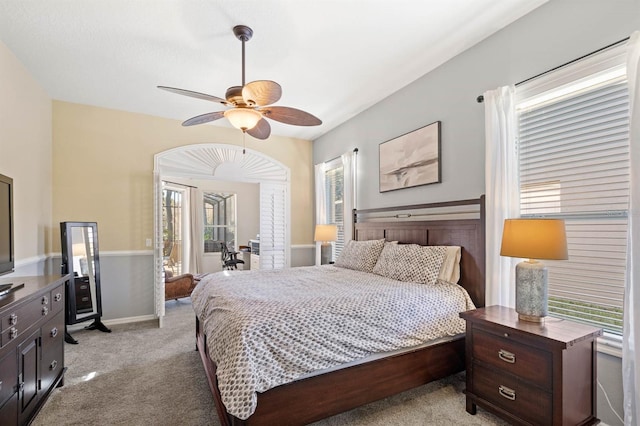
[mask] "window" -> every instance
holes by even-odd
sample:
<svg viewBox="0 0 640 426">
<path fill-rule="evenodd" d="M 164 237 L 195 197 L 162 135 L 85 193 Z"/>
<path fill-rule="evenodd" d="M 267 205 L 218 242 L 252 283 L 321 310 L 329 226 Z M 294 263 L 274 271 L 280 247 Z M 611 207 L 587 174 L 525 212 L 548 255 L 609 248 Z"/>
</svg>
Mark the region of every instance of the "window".
<svg viewBox="0 0 640 426">
<path fill-rule="evenodd" d="M 596 325 L 613 334 L 622 335 L 630 179 L 629 156 L 629 109 L 623 49 L 615 46 L 517 87 L 519 180 L 521 217 L 551 217 L 564 219 L 567 232 L 569 261 L 545 261 L 549 271 L 549 310 L 552 315 L 569 318 Z"/>
<path fill-rule="evenodd" d="M 162 196 L 163 243 L 163 265 L 165 270 L 170 270 L 174 275 L 178 275 L 182 273 L 182 268 L 183 258 L 182 260 L 183 246 L 182 230 L 183 224 L 182 217 L 183 191 L 174 189 L 163 189 Z"/>
<path fill-rule="evenodd" d="M 335 224 L 338 231 L 333 252 L 333 261 L 340 254 L 344 246 L 344 196 L 344 168 L 340 159 L 328 164 L 328 169 L 325 174 L 326 216 L 326 223 Z"/>
<path fill-rule="evenodd" d="M 229 247 L 235 249 L 236 239 L 236 195 L 223 193 L 203 193 L 204 221 L 204 253 L 215 253 L 221 251 L 221 243 L 225 244 Z"/>
</svg>

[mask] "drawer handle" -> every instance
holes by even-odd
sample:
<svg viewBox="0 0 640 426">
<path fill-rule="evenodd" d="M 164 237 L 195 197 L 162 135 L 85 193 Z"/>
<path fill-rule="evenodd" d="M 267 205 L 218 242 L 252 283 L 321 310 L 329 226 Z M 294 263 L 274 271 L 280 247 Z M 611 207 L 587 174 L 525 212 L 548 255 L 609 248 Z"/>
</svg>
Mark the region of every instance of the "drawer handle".
<svg viewBox="0 0 640 426">
<path fill-rule="evenodd" d="M 42 303 L 43 305 L 47 305 L 49 303 L 49 299 L 46 295 L 42 297 Z"/>
<path fill-rule="evenodd" d="M 499 389 L 499 394 L 505 398 L 510 400 L 513 401 L 516 399 L 516 394 L 515 390 L 514 390 L 502 385 L 500 385 L 498 391 Z"/>
<path fill-rule="evenodd" d="M 501 348 L 498 352 L 498 357 L 502 360 L 508 363 L 515 363 L 516 359 L 516 355 L 512 353 L 502 349 Z"/>
<path fill-rule="evenodd" d="M 9 321 L 9 325 L 14 326 L 12 325 L 16 325 L 18 321 L 18 318 L 17 314 L 13 313 L 10 316 Z"/>
<path fill-rule="evenodd" d="M 58 331 L 57 327 L 55 327 L 51 330 L 51 334 L 50 332 L 52 338 L 55 338 L 57 336 L 58 332 Z"/>
<path fill-rule="evenodd" d="M 62 294 L 60 293 L 56 293 L 54 297 L 54 301 L 57 302 L 61 301 L 62 299 Z"/>
<path fill-rule="evenodd" d="M 55 370 L 57 368 L 57 364 L 58 364 L 56 360 L 53 360 L 50 365 L 50 367 L 49 367 L 51 371 Z"/>
<path fill-rule="evenodd" d="M 45 316 L 49 313 L 47 312 L 49 312 L 47 307 L 45 305 L 42 309 L 42 315 Z"/>
<path fill-rule="evenodd" d="M 9 335 L 10 339 L 15 339 L 18 335 L 18 331 L 15 327 L 11 327 Z"/>
</svg>

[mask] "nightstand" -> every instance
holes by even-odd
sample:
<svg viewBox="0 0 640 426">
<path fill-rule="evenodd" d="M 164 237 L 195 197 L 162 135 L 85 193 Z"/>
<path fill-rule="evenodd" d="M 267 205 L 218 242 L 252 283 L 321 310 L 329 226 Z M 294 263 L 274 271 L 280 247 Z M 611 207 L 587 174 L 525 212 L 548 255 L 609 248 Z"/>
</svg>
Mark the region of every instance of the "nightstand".
<svg viewBox="0 0 640 426">
<path fill-rule="evenodd" d="M 561 319 L 548 317 L 541 323 L 520 321 L 514 309 L 498 306 L 491 306 L 461 313 L 460 317 L 466 320 L 466 410 L 471 414 L 476 414 L 476 404 L 515 425 L 593 425 L 599 423 L 596 414 L 596 338 L 602 335 L 601 329 Z"/>
</svg>

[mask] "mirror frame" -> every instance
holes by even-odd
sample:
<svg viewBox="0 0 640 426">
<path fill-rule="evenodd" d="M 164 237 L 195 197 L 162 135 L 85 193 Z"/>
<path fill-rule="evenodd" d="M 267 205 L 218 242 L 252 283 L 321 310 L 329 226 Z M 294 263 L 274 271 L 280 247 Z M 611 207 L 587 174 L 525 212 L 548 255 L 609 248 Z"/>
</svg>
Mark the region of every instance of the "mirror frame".
<svg viewBox="0 0 640 426">
<path fill-rule="evenodd" d="M 61 267 L 62 274 L 71 274 L 71 279 L 67 281 L 65 286 L 66 294 L 66 298 L 65 321 L 67 325 L 75 324 L 93 319 L 98 319 L 102 316 L 100 270 L 99 251 L 97 224 L 96 222 L 60 222 L 62 262 Z M 96 303 L 95 312 L 87 315 L 82 314 L 78 317 L 75 286 L 75 276 L 78 271 L 74 271 L 73 256 L 72 228 L 92 228 L 93 241 L 95 288 L 96 293 L 95 298 Z"/>
</svg>

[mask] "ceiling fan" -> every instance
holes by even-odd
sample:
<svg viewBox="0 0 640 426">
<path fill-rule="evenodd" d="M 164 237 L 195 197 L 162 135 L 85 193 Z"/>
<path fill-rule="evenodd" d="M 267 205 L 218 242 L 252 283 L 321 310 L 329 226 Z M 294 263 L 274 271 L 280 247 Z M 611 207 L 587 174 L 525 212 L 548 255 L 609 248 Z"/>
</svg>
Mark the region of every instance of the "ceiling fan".
<svg viewBox="0 0 640 426">
<path fill-rule="evenodd" d="M 258 139 L 267 139 L 271 132 L 271 125 L 264 119 L 267 118 L 291 125 L 306 126 L 314 126 L 322 124 L 321 120 L 309 113 L 298 109 L 280 106 L 270 106 L 281 98 L 282 88 L 278 83 L 268 80 L 257 80 L 245 84 L 245 43 L 252 38 L 253 30 L 244 24 L 233 27 L 233 33 L 242 43 L 242 86 L 233 86 L 227 89 L 224 99 L 215 96 L 183 89 L 164 86 L 157 86 L 158 88 L 175 93 L 218 103 L 231 108 L 224 111 L 211 112 L 193 117 L 183 122 L 182 126 L 189 126 L 207 123 L 225 117 L 230 121 L 233 126 Z"/>
</svg>

